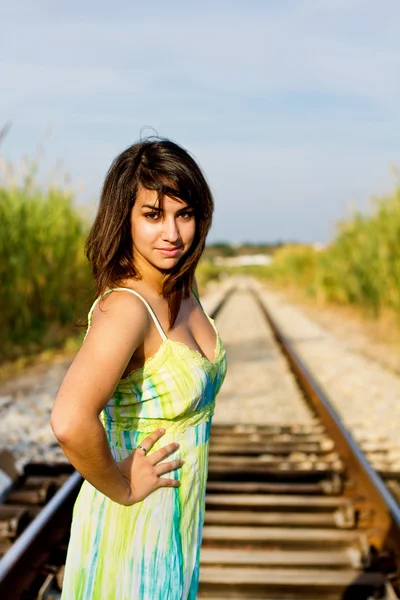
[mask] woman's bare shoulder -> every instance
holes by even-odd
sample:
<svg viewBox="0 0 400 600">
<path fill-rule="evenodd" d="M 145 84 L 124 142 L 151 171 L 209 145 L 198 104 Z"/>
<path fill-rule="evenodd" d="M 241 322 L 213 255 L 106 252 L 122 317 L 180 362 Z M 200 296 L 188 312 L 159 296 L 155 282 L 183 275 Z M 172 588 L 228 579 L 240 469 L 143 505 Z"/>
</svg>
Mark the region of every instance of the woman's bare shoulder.
<svg viewBox="0 0 400 600">
<path fill-rule="evenodd" d="M 133 336 L 136 340 L 144 336 L 150 324 L 150 315 L 148 310 L 143 301 L 136 295 L 126 290 L 115 290 L 100 298 L 93 309 L 92 318 L 91 330 L 98 331 L 102 330 L 105 334 L 110 327 L 115 333 L 122 334 L 124 338 Z"/>
</svg>

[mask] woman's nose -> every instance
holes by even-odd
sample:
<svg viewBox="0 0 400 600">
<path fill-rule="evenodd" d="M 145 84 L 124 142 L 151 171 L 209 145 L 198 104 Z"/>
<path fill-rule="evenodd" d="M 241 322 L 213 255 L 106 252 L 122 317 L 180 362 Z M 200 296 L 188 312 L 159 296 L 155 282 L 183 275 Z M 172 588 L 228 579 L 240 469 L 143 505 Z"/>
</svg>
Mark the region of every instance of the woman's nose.
<svg viewBox="0 0 400 600">
<path fill-rule="evenodd" d="M 164 221 L 163 234 L 163 239 L 167 240 L 171 242 L 175 242 L 179 237 L 179 232 L 175 219 L 167 219 Z"/>
</svg>

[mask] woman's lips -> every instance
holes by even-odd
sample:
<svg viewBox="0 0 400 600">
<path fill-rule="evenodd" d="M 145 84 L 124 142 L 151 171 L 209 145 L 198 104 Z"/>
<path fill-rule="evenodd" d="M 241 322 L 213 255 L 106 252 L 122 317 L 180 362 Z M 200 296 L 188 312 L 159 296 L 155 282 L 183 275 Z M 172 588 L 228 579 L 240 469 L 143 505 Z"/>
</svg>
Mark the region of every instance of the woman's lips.
<svg viewBox="0 0 400 600">
<path fill-rule="evenodd" d="M 157 252 L 158 251 L 163 255 L 172 257 L 179 253 L 182 247 L 178 247 L 180 248 L 165 249 L 161 248 L 156 248 Z"/>
</svg>

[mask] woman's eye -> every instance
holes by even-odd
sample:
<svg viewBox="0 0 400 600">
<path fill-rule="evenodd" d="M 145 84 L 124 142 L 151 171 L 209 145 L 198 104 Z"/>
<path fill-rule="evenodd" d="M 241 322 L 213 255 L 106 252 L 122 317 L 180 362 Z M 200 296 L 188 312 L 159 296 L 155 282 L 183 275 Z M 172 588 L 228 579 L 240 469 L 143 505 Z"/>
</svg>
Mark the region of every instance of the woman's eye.
<svg viewBox="0 0 400 600">
<path fill-rule="evenodd" d="M 145 213 L 145 218 L 154 221 L 158 220 L 161 216 L 161 213 L 156 212 L 153 212 L 149 213 Z M 192 218 L 195 214 L 191 211 L 185 211 L 187 212 L 180 213 L 180 215 L 179 216 L 184 218 L 184 220 L 188 220 Z"/>
<path fill-rule="evenodd" d="M 158 220 L 156 219 L 160 216 L 159 213 L 153 212 L 151 213 L 146 213 L 145 216 L 147 218 L 150 220 Z"/>
</svg>

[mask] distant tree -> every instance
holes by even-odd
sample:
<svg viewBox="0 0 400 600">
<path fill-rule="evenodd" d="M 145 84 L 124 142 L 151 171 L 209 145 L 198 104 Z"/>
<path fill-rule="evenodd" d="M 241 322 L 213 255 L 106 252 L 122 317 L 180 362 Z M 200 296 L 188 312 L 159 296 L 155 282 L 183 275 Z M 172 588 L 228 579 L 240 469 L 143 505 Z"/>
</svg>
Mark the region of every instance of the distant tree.
<svg viewBox="0 0 400 600">
<path fill-rule="evenodd" d="M 207 245 L 207 247 L 211 252 L 209 253 L 215 256 L 222 256 L 226 257 L 235 256 L 236 252 L 232 245 L 226 242 L 215 242 L 215 243 Z"/>
</svg>

